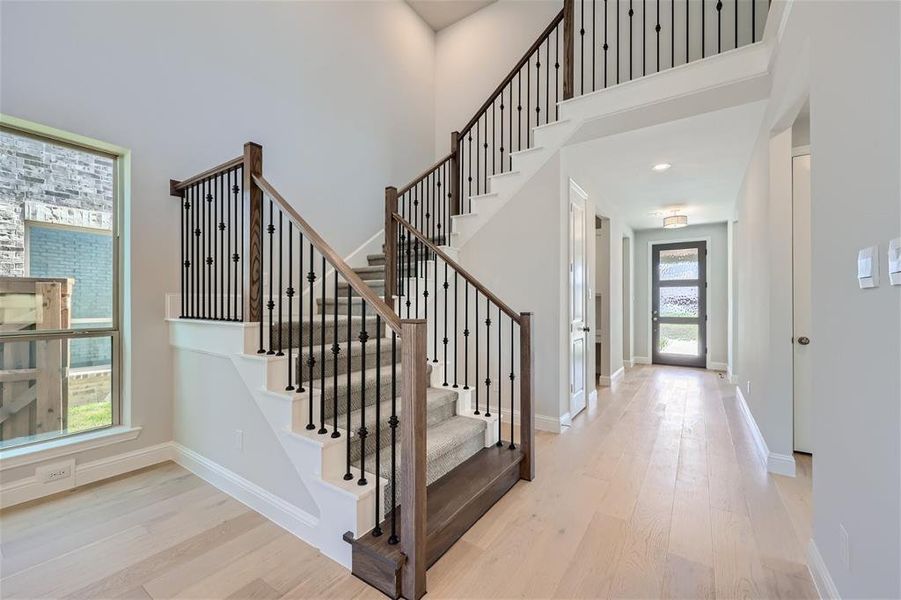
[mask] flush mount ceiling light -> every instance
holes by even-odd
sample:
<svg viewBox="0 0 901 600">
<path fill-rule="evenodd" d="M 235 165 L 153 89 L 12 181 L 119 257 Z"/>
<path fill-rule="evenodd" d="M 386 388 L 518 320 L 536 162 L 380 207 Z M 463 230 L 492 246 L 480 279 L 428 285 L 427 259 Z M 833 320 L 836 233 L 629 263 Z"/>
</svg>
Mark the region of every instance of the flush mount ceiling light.
<svg viewBox="0 0 901 600">
<path fill-rule="evenodd" d="M 663 222 L 663 227 L 667 229 L 673 229 L 685 227 L 688 225 L 688 217 L 685 215 L 674 214 L 669 216 L 664 217 Z"/>
<path fill-rule="evenodd" d="M 655 172 L 662 172 L 667 170 L 671 168 L 672 164 L 668 163 L 663 162 L 665 163 L 659 163 L 654 165 L 652 168 Z"/>
</svg>

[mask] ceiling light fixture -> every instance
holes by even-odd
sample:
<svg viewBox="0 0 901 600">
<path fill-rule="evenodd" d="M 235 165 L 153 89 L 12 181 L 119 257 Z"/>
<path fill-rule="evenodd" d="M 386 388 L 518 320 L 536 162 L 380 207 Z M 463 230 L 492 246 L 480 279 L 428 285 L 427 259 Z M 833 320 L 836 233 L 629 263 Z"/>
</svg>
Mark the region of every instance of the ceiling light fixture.
<svg viewBox="0 0 901 600">
<path fill-rule="evenodd" d="M 668 216 L 664 217 L 663 222 L 663 227 L 667 229 L 673 229 L 685 227 L 688 225 L 688 218 L 686 215 L 675 214 Z"/>
<path fill-rule="evenodd" d="M 662 172 L 667 170 L 671 168 L 672 165 L 669 163 L 660 163 L 653 166 L 652 169 L 657 172 Z"/>
</svg>

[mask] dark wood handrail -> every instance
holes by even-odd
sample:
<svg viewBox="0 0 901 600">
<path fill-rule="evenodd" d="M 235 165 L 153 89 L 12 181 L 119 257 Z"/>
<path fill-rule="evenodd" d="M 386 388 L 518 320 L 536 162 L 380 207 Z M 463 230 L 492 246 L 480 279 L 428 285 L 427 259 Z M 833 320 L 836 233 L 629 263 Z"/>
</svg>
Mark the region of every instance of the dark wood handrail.
<svg viewBox="0 0 901 600">
<path fill-rule="evenodd" d="M 226 172 L 238 167 L 242 165 L 244 161 L 244 156 L 242 155 L 198 174 L 182 181 L 172 181 L 170 184 L 170 195 L 181 195 L 178 193 L 196 183 Z"/>
<path fill-rule="evenodd" d="M 455 153 L 455 150 L 440 159 L 414 179 L 406 186 L 398 190 L 397 195 L 401 196 L 413 188 L 417 184 L 426 178 L 446 162 L 452 159 Z"/>
<path fill-rule="evenodd" d="M 545 40 L 564 18 L 564 10 L 562 9 L 542 32 L 508 74 L 497 87 L 482 106 L 478 109 L 473 117 L 460 132 L 461 137 L 471 129 L 479 119 L 484 112 L 489 108 L 497 97 L 512 80 L 535 51 Z"/>
<path fill-rule="evenodd" d="M 298 229 L 306 235 L 308 240 L 357 293 L 367 302 L 390 328 L 400 335 L 402 331 L 401 319 L 394 313 L 393 309 L 366 284 L 345 262 L 325 240 L 314 230 L 264 177 L 260 175 L 253 175 L 252 179 L 260 189 L 277 203 L 282 211 L 286 213 Z"/>
<path fill-rule="evenodd" d="M 397 213 L 394 213 L 393 217 L 396 222 L 410 232 L 424 244 L 428 250 L 436 254 L 493 303 L 497 306 L 513 320 L 518 324 L 520 323 L 520 314 L 515 311 L 502 301 L 483 284 L 434 244 L 430 240 L 417 230 L 407 221 Z"/>
</svg>

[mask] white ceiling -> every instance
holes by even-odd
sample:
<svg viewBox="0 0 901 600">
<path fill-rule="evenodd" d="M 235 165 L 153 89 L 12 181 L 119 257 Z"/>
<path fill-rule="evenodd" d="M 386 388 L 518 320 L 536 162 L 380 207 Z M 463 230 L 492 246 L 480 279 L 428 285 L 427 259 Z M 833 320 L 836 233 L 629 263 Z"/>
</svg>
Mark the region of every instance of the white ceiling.
<svg viewBox="0 0 901 600">
<path fill-rule="evenodd" d="M 602 138 L 574 147 L 573 157 L 582 167 L 582 172 L 589 172 L 606 199 L 615 205 L 627 224 L 634 229 L 661 228 L 664 215 L 675 209 L 689 217 L 689 224 L 721 222 L 729 219 L 760 128 L 766 102 L 756 102 Z M 663 172 L 653 172 L 652 167 L 659 163 L 670 163 L 673 167 Z"/>
<path fill-rule="evenodd" d="M 436 32 L 474 13 L 497 0 L 406 0 L 416 13 Z"/>
</svg>

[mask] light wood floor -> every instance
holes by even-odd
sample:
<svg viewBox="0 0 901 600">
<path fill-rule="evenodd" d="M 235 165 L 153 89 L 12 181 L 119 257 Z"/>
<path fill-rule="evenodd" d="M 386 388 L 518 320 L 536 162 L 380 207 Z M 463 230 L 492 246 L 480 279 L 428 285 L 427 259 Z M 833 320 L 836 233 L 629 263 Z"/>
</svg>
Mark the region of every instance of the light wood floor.
<svg viewBox="0 0 901 600">
<path fill-rule="evenodd" d="M 429 598 L 715 598 L 816 598 L 805 564 L 804 551 L 810 532 L 810 457 L 799 456 L 799 478 L 769 477 L 759 464 L 730 390 L 715 373 L 685 369 L 636 366 L 614 389 L 601 388 L 598 402 L 574 420 L 573 427 L 561 435 L 538 434 L 538 478 L 532 483 L 520 482 L 429 571 Z M 170 463 L 0 513 L 0 593 L 1 597 L 82 598 L 378 598 L 382 596 L 315 550 L 176 465 Z"/>
</svg>

